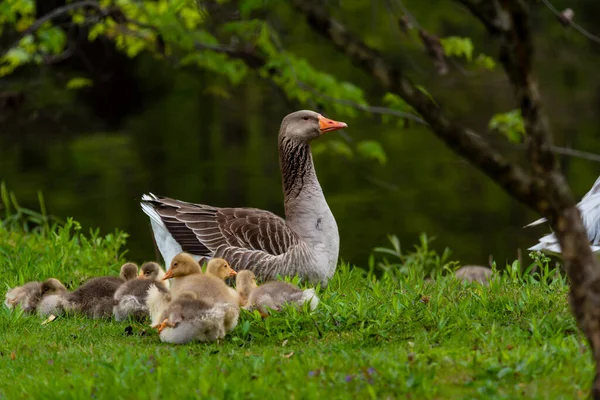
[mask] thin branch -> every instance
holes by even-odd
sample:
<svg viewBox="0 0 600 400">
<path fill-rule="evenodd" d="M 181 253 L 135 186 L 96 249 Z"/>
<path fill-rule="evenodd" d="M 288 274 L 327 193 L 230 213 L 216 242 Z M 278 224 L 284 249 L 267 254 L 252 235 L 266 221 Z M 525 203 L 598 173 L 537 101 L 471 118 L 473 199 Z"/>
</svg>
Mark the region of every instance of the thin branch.
<svg viewBox="0 0 600 400">
<path fill-rule="evenodd" d="M 591 161 L 600 162 L 600 155 L 596 154 L 569 148 L 554 146 L 554 145 L 550 147 L 554 153 L 569 156 L 583 159 Z"/>
<path fill-rule="evenodd" d="M 403 0 L 394 0 L 394 1 L 404 15 L 408 18 L 410 22 L 415 28 L 420 29 L 421 29 L 420 25 L 417 20 L 409 11 L 405 6 L 402 1 Z"/>
<path fill-rule="evenodd" d="M 389 12 L 388 13 L 388 19 L 393 27 L 391 28 L 395 33 L 398 38 L 402 38 L 402 33 L 405 33 L 405 35 L 410 41 L 414 45 L 418 46 L 421 44 L 413 38 L 409 31 L 403 31 L 400 25 L 400 19 L 396 19 L 394 9 L 393 11 L 391 0 L 384 0 L 384 3 Z M 404 53 L 404 58 L 410 63 L 415 71 L 421 75 L 425 75 L 426 73 L 422 67 L 411 57 Z"/>
<path fill-rule="evenodd" d="M 570 19 L 567 24 L 572 27 L 587 38 L 593 42 L 600 43 L 600 37 L 591 33 Z M 562 20 L 564 19 L 563 14 L 559 11 L 547 0 L 541 0 L 546 6 L 549 9 L 560 19 Z"/>
</svg>

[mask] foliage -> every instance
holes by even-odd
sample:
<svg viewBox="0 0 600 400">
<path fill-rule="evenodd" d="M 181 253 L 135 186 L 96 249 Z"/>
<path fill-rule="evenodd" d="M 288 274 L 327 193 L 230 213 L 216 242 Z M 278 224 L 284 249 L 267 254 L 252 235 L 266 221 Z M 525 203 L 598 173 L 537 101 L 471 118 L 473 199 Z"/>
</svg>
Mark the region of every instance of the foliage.
<svg viewBox="0 0 600 400">
<path fill-rule="evenodd" d="M 312 150 L 313 154 L 318 155 L 324 153 L 341 155 L 348 159 L 352 159 L 355 153 L 352 147 L 345 142 L 336 139 L 326 141 L 317 143 L 313 145 Z M 361 156 L 369 160 L 374 160 L 384 165 L 387 161 L 387 157 L 383 148 L 379 142 L 372 140 L 365 140 L 357 143 L 356 148 L 356 152 Z"/>
<path fill-rule="evenodd" d="M 523 120 L 519 109 L 516 109 L 509 112 L 497 114 L 493 116 L 488 125 L 489 129 L 495 130 L 504 135 L 508 138 L 508 140 L 514 143 L 518 143 L 522 141 L 525 131 Z"/>
<path fill-rule="evenodd" d="M 90 86 L 93 84 L 93 81 L 87 78 L 79 77 L 75 77 L 77 78 L 73 78 L 67 82 L 66 87 L 68 89 L 75 90 Z"/>
<path fill-rule="evenodd" d="M 449 36 L 451 37 L 441 38 L 440 42 L 446 56 L 451 57 L 464 57 L 468 63 L 471 63 L 473 59 L 474 46 L 471 39 L 466 37 Z M 482 53 L 477 55 L 475 61 L 475 65 L 486 70 L 493 70 L 495 66 L 495 62 L 493 58 Z"/>
<path fill-rule="evenodd" d="M 372 140 L 365 140 L 357 143 L 357 149 L 360 154 L 366 158 L 371 159 L 375 159 L 381 164 L 385 164 L 387 160 L 387 157 L 383 148 L 379 142 Z"/>
<path fill-rule="evenodd" d="M 314 155 L 318 155 L 324 153 L 332 153 L 338 155 L 344 156 L 348 159 L 352 159 L 354 153 L 351 147 L 345 142 L 340 140 L 333 139 L 328 141 L 318 142 L 312 146 L 312 151 Z"/>
<path fill-rule="evenodd" d="M 67 286 L 73 288 L 92 276 L 105 275 L 118 273 L 124 253 L 121 249 L 128 235 L 118 230 L 111 234 L 102 237 L 97 230 L 91 230 L 88 235 L 83 234 L 79 223 L 70 218 L 65 223 L 61 223 L 46 215 L 43 199 L 40 194 L 41 213 L 20 207 L 13 194 L 8 192 L 3 183 L 1 189 L 4 215 L 0 219 L 0 261 L 5 279 L 4 286 L 19 285 L 31 280 L 39 280 L 48 277 L 55 277 L 65 282 Z"/>
<path fill-rule="evenodd" d="M 492 70 L 494 69 L 496 65 L 495 60 L 491 57 L 483 54 L 479 54 L 476 59 L 475 62 L 479 67 L 488 70 Z"/>
<path fill-rule="evenodd" d="M 93 321 L 78 317 L 61 317 L 44 326 L 38 317 L 0 310 L 0 370 L 0 398 L 34 397 L 105 398 L 150 398 L 194 396 L 216 398 L 285 398 L 291 395 L 304 398 L 353 396 L 360 398 L 414 397 L 419 398 L 519 398 L 581 398 L 594 372 L 566 303 L 567 287 L 564 281 L 527 280 L 521 271 L 499 276 L 487 286 L 461 284 L 450 276 L 438 276 L 434 282 L 423 281 L 423 271 L 449 264 L 429 248 L 429 240 L 425 235 L 414 253 L 402 253 L 397 239 L 386 254 L 403 257 L 409 265 L 403 274 L 391 267 L 380 276 L 342 264 L 327 287 L 318 291 L 322 302 L 314 312 L 289 308 L 264 320 L 255 313 L 242 312 L 238 326 L 219 344 L 164 345 L 147 325 L 133 322 Z M 42 231 L 26 232 L 18 226 L 0 227 L 0 265 L 8 265 L 6 284 L 10 286 L 30 280 L 54 276 L 76 285 L 84 277 L 104 273 L 117 274 L 118 265 L 126 260 L 119 250 L 124 240 L 123 234 L 83 236 L 77 223 L 69 219 L 66 224 L 52 227 L 50 235 Z M 572 370 L 579 372 L 574 380 Z"/>
<path fill-rule="evenodd" d="M 259 70 L 260 76 L 272 80 L 292 100 L 307 108 L 320 108 L 339 118 L 355 118 L 369 106 L 363 90 L 352 83 L 337 78 L 314 67 L 304 58 L 284 50 L 277 34 L 266 21 L 250 18 L 254 12 L 269 5 L 269 1 L 244 0 L 239 6 L 241 20 L 224 22 L 217 30 L 211 27 L 211 14 L 208 8 L 193 0 L 162 0 L 155 2 L 141 2 L 129 0 L 103 0 L 95 7 L 75 7 L 66 16 L 73 24 L 81 27 L 91 41 L 110 39 L 127 56 L 133 58 L 145 53 L 168 61 L 175 67 L 197 66 L 225 79 L 228 84 L 236 86 L 251 74 L 245 62 L 230 56 L 229 51 L 237 51 L 238 46 L 221 43 L 248 43 L 264 60 L 264 64 Z M 18 68 L 32 63 L 41 65 L 48 56 L 56 56 L 67 51 L 65 35 L 60 27 L 45 23 L 32 34 L 27 35 L 0 57 L 0 77 L 13 73 Z M 0 8 L 0 30 L 21 32 L 31 27 L 35 20 L 35 3 L 30 0 L 24 1 L 10 0 Z M 339 143 L 328 145 L 342 155 L 350 158 L 355 151 L 365 157 L 385 164 L 386 159 L 381 145 L 374 138 L 355 148 Z M 84 77 L 74 77 L 64 84 L 67 89 L 79 89 L 92 85 L 91 81 Z M 407 108 L 388 94 L 384 100 L 391 108 L 399 109 Z M 219 81 L 215 81 L 210 88 L 211 92 L 221 95 L 228 93 Z M 386 114 L 385 121 L 397 121 L 399 127 L 401 119 Z"/>
<path fill-rule="evenodd" d="M 473 54 L 474 47 L 472 42 L 470 38 L 452 36 L 452 37 L 441 38 L 440 41 L 446 55 L 460 57 L 464 56 L 468 62 L 471 62 Z"/>
<path fill-rule="evenodd" d="M 391 248 L 381 247 L 374 248 L 374 252 L 392 256 L 394 261 L 391 262 L 384 256 L 383 260 L 377 263 L 378 268 L 394 276 L 414 274 L 422 279 L 439 276 L 448 271 L 453 271 L 458 263 L 454 261 L 449 261 L 451 251 L 446 247 L 440 256 L 435 250 L 430 248 L 430 242 L 434 240 L 424 233 L 419 236 L 420 244 L 415 246 L 415 251 L 404 255 L 401 250 L 400 242 L 394 234 L 387 237 L 392 246 Z M 375 260 L 373 255 L 370 260 L 370 268 L 374 267 Z"/>
</svg>

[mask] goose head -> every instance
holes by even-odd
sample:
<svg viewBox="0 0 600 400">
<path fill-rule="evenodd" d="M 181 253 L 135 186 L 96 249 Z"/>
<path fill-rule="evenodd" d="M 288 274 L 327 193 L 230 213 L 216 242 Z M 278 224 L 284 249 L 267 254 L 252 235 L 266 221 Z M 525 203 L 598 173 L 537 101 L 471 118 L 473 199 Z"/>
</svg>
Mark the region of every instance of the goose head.
<svg viewBox="0 0 600 400">
<path fill-rule="evenodd" d="M 222 258 L 212 258 L 208 263 L 206 269 L 206 273 L 214 276 L 224 280 L 225 279 L 237 275 L 236 271 L 232 269 L 228 262 Z"/>
<path fill-rule="evenodd" d="M 134 263 L 127 263 L 123 265 L 122 266 L 120 272 L 120 277 L 125 280 L 127 281 L 128 280 L 135 279 L 137 275 L 138 271 L 138 266 Z"/>
<path fill-rule="evenodd" d="M 236 287 L 239 292 L 249 292 L 253 289 L 257 287 L 255 276 L 253 272 L 249 270 L 243 270 L 238 272 L 236 279 Z"/>
<path fill-rule="evenodd" d="M 186 253 L 180 253 L 172 259 L 169 271 L 163 276 L 162 280 L 166 280 L 168 279 L 182 277 L 194 274 L 198 274 L 202 273 L 201 267 L 198 263 L 190 254 Z"/>
<path fill-rule="evenodd" d="M 292 113 L 286 116 L 282 122 L 279 135 L 281 139 L 284 137 L 302 142 L 307 143 L 318 137 L 326 133 L 348 127 L 346 123 L 332 120 L 324 117 L 320 114 L 316 112 L 308 110 L 300 110 Z"/>
<path fill-rule="evenodd" d="M 162 272 L 160 267 L 157 263 L 153 262 L 148 262 L 143 264 L 138 275 L 138 279 L 149 279 L 154 281 L 158 279 Z"/>
<path fill-rule="evenodd" d="M 66 287 L 58 280 L 53 278 L 50 278 L 42 282 L 41 289 L 41 295 L 43 296 L 53 294 L 66 293 L 67 291 Z"/>
</svg>

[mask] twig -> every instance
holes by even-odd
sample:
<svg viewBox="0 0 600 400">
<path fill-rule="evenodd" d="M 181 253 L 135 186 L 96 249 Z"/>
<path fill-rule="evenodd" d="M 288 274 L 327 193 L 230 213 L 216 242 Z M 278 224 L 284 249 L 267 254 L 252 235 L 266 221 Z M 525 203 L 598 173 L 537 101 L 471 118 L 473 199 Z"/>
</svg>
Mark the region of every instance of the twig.
<svg viewBox="0 0 600 400">
<path fill-rule="evenodd" d="M 413 26 L 418 29 L 421 29 L 420 25 L 417 20 L 409 11 L 405 6 L 402 1 L 403 0 L 395 0 L 395 2 L 400 9 L 407 17 L 410 21 Z"/>
<path fill-rule="evenodd" d="M 584 159 L 597 162 L 600 162 L 600 155 L 574 149 L 556 146 L 552 145 L 551 149 L 554 153 Z"/>
<path fill-rule="evenodd" d="M 600 37 L 591 33 L 578 24 L 571 20 L 569 22 L 569 26 L 573 27 L 576 30 L 590 40 L 597 43 L 600 43 Z M 562 13 L 557 9 L 547 0 L 541 0 L 546 6 L 549 9 L 559 18 L 562 18 Z"/>
</svg>

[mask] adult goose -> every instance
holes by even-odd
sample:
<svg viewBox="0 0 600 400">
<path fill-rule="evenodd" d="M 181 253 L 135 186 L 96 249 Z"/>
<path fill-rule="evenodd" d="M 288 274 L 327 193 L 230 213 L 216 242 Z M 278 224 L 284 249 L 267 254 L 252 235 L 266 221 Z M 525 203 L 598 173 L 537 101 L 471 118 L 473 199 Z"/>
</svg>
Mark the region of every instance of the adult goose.
<svg viewBox="0 0 600 400">
<path fill-rule="evenodd" d="M 595 182 L 589 192 L 588 191 L 577 205 L 580 212 L 592 249 L 593 253 L 600 253 L 600 176 Z M 562 253 L 558 239 L 554 233 L 550 233 L 540 238 L 538 243 L 527 250 L 534 251 L 543 251 L 543 252 L 556 255 Z M 548 221 L 546 218 L 541 218 L 525 226 L 525 228 L 538 225 Z"/>
<path fill-rule="evenodd" d="M 277 275 L 292 276 L 297 274 L 313 283 L 321 282 L 325 285 L 335 272 L 339 249 L 339 237 L 337 225 L 327 203 L 315 172 L 310 146 L 311 141 L 326 133 L 347 127 L 345 123 L 328 119 L 313 111 L 303 110 L 289 114 L 283 119 L 278 136 L 278 146 L 284 196 L 285 220 L 270 212 L 253 208 L 221 208 L 200 204 L 195 204 L 151 194 L 142 196 L 141 207 L 149 217 L 157 246 L 168 266 L 175 255 L 183 251 L 191 254 L 201 261 L 214 257 L 225 258 L 235 269 L 250 269 L 261 279 L 274 279 Z"/>
</svg>

